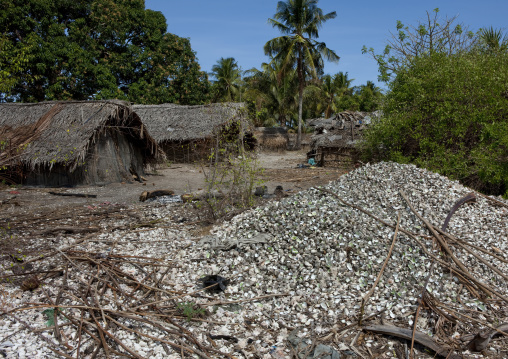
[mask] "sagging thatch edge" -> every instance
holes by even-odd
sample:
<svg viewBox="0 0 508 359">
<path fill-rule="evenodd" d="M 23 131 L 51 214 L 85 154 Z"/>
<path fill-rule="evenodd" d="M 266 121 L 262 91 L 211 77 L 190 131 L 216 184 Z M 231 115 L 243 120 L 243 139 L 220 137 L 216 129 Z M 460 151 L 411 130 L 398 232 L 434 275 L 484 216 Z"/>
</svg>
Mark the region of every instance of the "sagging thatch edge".
<svg viewBox="0 0 508 359">
<path fill-rule="evenodd" d="M 158 143 L 163 143 L 169 141 L 184 141 L 197 140 L 212 137 L 217 131 L 217 129 L 231 123 L 236 119 L 241 119 L 243 129 L 248 128 L 246 120 L 244 103 L 220 103 L 214 104 L 192 106 L 171 104 L 157 105 L 137 105 L 133 106 L 134 111 L 140 116 L 142 122 L 146 124 L 147 129 Z"/>
<path fill-rule="evenodd" d="M 308 125 L 315 128 L 315 132 L 311 137 L 311 147 L 315 149 L 319 148 L 354 149 L 358 143 L 361 136 L 362 130 L 371 124 L 372 118 L 376 118 L 380 116 L 379 110 L 373 113 L 353 111 L 346 111 L 335 114 L 329 118 L 320 118 L 309 120 Z"/>
<path fill-rule="evenodd" d="M 76 143 L 76 147 L 73 147 L 74 151 L 70 151 L 73 156 L 69 160 L 58 158 L 58 152 L 54 148 L 46 149 L 45 154 L 41 156 L 38 151 L 44 151 L 44 144 L 40 150 L 30 151 L 34 144 L 41 135 L 35 136 L 27 147 L 23 151 L 26 155 L 22 159 L 26 167 L 33 170 L 38 167 L 47 166 L 51 169 L 57 163 L 69 162 L 69 168 L 72 173 L 86 158 L 90 144 L 95 143 L 97 139 L 107 128 L 124 126 L 128 125 L 129 131 L 139 131 L 133 136 L 146 141 L 145 150 L 155 159 L 164 157 L 164 153 L 159 148 L 156 142 L 145 129 L 139 117 L 132 110 L 131 104 L 123 101 L 113 100 L 105 100 L 103 101 L 56 101 L 37 103 L 30 103 L 0 104 L 0 109 L 6 110 L 10 107 L 18 109 L 28 107 L 47 107 L 40 118 L 44 116 L 56 106 L 60 105 L 65 110 L 72 113 L 72 109 L 69 110 L 69 105 L 78 104 L 86 105 L 85 109 L 93 114 L 81 123 L 76 124 L 76 119 L 72 120 L 67 124 L 70 128 L 74 127 L 84 133 L 75 135 L 72 143 Z M 11 122 L 7 121 L 2 122 L 4 129 L 7 125 L 13 133 L 18 128 L 25 126 L 34 126 L 34 122 L 20 120 L 17 122 L 11 118 Z M 91 122 L 87 131 L 85 125 L 100 113 L 101 117 L 95 125 Z M 102 105 L 98 111 L 92 107 Z M 83 106 L 79 108 L 83 117 Z M 60 142 L 56 141 L 58 150 L 58 143 L 64 143 L 60 138 Z M 59 120 L 65 124 L 65 118 Z M 62 129 L 57 127 L 60 133 Z M 64 157 L 68 154 L 64 152 Z"/>
</svg>

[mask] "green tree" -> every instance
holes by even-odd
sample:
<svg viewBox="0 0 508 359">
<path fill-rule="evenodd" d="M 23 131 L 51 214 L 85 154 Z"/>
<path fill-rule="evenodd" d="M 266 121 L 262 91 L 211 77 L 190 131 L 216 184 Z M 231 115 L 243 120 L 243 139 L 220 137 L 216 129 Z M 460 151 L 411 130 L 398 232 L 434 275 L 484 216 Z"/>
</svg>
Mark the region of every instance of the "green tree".
<svg viewBox="0 0 508 359">
<path fill-rule="evenodd" d="M 474 51 L 455 54 L 435 53 L 413 59 L 411 67 L 401 68 L 391 85 L 383 106 L 384 118 L 374 123 L 368 131 L 366 138 L 366 155 L 369 160 L 390 160 L 405 163 L 412 163 L 458 180 L 472 188 L 492 194 L 508 196 L 508 96 L 506 86 L 508 82 L 508 53 L 489 54 Z"/>
<path fill-rule="evenodd" d="M 0 15 L 0 31 L 4 50 L 0 54 L 0 65 L 7 63 L 14 54 L 24 53 L 28 61 L 14 72 L 9 71 L 15 81 L 5 96 L 5 100 L 27 101 L 118 98 L 141 103 L 153 103 L 170 102 L 193 103 L 206 101 L 208 82 L 206 74 L 200 71 L 193 52 L 187 39 L 181 39 L 166 32 L 166 21 L 162 13 L 145 9 L 144 0 L 121 1 L 109 0 L 57 0 L 53 1 L 39 0 L 15 0 L 3 3 Z"/>
<path fill-rule="evenodd" d="M 220 58 L 214 66 L 213 64 L 211 74 L 215 79 L 213 83 L 213 96 L 214 102 L 229 102 L 235 100 L 240 91 L 241 72 L 237 62 L 234 58 L 230 57 L 228 58 Z"/>
<path fill-rule="evenodd" d="M 301 140 L 303 105 L 303 93 L 307 74 L 317 77 L 316 67 L 323 68 L 323 58 L 331 61 L 338 62 L 339 58 L 335 52 L 326 47 L 326 43 L 317 41 L 319 28 L 327 21 L 336 17 L 336 11 L 325 14 L 317 6 L 318 0 L 287 0 L 278 2 L 277 9 L 273 19 L 268 20 L 271 25 L 279 30 L 283 35 L 266 42 L 264 49 L 266 54 L 272 56 L 275 61 L 280 61 L 284 67 L 296 67 L 299 86 L 298 93 L 298 134 L 296 147 L 301 148 Z"/>
<path fill-rule="evenodd" d="M 398 19 L 395 33 L 391 33 L 391 38 L 387 41 L 387 45 L 381 54 L 376 54 L 373 48 L 362 47 L 362 53 L 371 55 L 376 61 L 379 67 L 379 80 L 385 82 L 391 81 L 400 69 L 411 65 L 412 61 L 426 54 L 441 53 L 449 55 L 461 52 L 468 51 L 476 46 L 477 42 L 477 36 L 464 25 L 456 22 L 457 16 L 450 18 L 441 19 L 439 16 L 439 9 L 437 8 L 431 13 L 427 11 L 427 18 L 423 21 L 419 21 L 417 25 L 405 25 Z"/>
<path fill-rule="evenodd" d="M 375 111 L 380 108 L 382 99 L 383 98 L 383 94 L 382 90 L 378 87 L 371 81 L 367 81 L 366 85 L 361 85 L 356 93 L 358 97 L 359 105 L 359 111 L 371 112 Z"/>
<path fill-rule="evenodd" d="M 491 25 L 491 27 L 487 29 L 482 29 L 479 31 L 480 45 L 484 50 L 490 53 L 503 52 L 508 51 L 508 35 L 504 34 L 502 30 L 498 29 L 494 29 Z"/>
<path fill-rule="evenodd" d="M 338 102 L 339 98 L 352 92 L 350 86 L 354 79 L 348 79 L 348 73 L 339 72 L 333 76 L 329 75 L 328 74 L 322 77 L 322 83 L 321 88 L 325 99 L 326 107 L 324 113 L 325 118 L 329 118 L 334 112 L 338 112 Z"/>
<path fill-rule="evenodd" d="M 256 111 L 264 115 L 264 121 L 263 125 L 273 125 L 278 123 L 282 126 L 291 126 L 292 119 L 296 113 L 297 104 L 296 100 L 297 88 L 298 83 L 295 69 L 291 68 L 284 68 L 280 62 L 274 61 L 267 63 L 263 63 L 260 70 L 254 68 L 246 72 L 248 75 L 246 79 L 249 88 L 246 93 L 246 99 L 256 102 Z M 262 111 L 263 108 L 267 110 Z"/>
</svg>

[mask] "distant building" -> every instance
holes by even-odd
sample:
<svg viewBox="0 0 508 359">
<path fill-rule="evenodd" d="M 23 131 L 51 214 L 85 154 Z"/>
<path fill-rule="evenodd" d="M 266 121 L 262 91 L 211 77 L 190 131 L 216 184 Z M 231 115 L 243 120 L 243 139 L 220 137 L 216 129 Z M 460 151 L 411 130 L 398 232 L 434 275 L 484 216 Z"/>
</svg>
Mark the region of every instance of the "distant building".
<svg viewBox="0 0 508 359">
<path fill-rule="evenodd" d="M 373 117 L 378 117 L 380 112 L 369 113 L 365 112 L 360 112 L 347 111 L 336 114 L 328 119 L 322 118 L 314 119 L 307 122 L 309 126 L 314 128 L 314 133 L 311 137 L 311 150 L 307 156 L 313 157 L 319 166 L 338 166 L 350 164 L 355 161 L 357 154 L 357 145 L 361 139 L 363 130 L 367 128 L 371 123 Z"/>
</svg>

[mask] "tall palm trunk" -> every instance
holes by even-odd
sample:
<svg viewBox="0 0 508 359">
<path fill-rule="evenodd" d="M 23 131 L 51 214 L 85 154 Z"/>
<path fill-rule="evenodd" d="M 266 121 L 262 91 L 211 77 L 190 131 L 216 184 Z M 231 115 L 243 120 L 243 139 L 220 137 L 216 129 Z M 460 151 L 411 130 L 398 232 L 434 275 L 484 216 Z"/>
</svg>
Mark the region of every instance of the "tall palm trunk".
<svg viewBox="0 0 508 359">
<path fill-rule="evenodd" d="M 298 125 L 297 138 L 296 149 L 299 150 L 301 149 L 302 125 L 303 109 L 303 99 L 304 81 L 302 61 L 302 52 L 300 48 L 298 51 L 297 69 L 298 73 L 299 88 L 298 111 Z"/>
</svg>

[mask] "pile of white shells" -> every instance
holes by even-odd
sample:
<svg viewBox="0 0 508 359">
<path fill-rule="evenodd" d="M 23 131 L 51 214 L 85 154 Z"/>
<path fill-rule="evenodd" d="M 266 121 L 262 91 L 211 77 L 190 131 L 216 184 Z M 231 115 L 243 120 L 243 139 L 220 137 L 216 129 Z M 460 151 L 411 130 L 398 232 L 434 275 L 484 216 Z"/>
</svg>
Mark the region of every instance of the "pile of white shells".
<svg viewBox="0 0 508 359">
<path fill-rule="evenodd" d="M 372 287 L 385 260 L 394 236 L 394 230 L 329 194 L 313 188 L 243 213 L 212 230 L 215 244 L 239 244 L 230 250 L 222 250 L 200 243 L 195 232 L 186 226 L 139 231 L 132 233 L 119 231 L 101 235 L 98 242 L 88 242 L 76 249 L 109 250 L 113 253 L 157 257 L 175 264 L 168 276 L 163 289 L 191 292 L 195 290 L 198 278 L 215 273 L 231 280 L 224 293 L 180 298 L 204 304 L 211 302 L 210 296 L 231 305 L 207 306 L 208 317 L 198 325 L 194 322 L 182 322 L 198 339 L 205 342 L 208 334 L 236 336 L 238 343 L 222 341 L 219 349 L 239 357 L 283 358 L 284 353 L 289 357 L 286 338 L 293 329 L 301 328 L 301 336 L 323 336 L 357 320 L 362 299 Z M 379 163 L 362 167 L 324 186 L 345 201 L 365 210 L 395 226 L 400 212 L 400 227 L 416 234 L 427 250 L 439 257 L 439 251 L 427 228 L 412 212 L 398 191 L 403 190 L 416 210 L 433 224 L 440 228 L 455 202 L 472 191 L 454 181 L 414 166 L 391 163 Z M 402 327 L 411 327 L 422 287 L 429 273 L 431 260 L 413 239 L 399 232 L 390 260 L 365 309 L 365 316 L 385 310 L 385 319 Z M 505 262 L 469 247 L 504 273 L 508 273 L 508 209 L 478 195 L 477 201 L 462 206 L 453 216 L 447 231 L 470 244 L 502 258 Z M 487 305 L 474 296 L 448 271 L 435 264 L 427 288 L 437 300 L 455 310 L 488 322 L 494 309 L 499 322 L 508 321 L 508 312 L 501 302 L 493 302 Z M 9 357 L 51 357 L 51 353 L 37 337 L 9 318 L 0 317 L 0 349 Z M 508 295 L 508 285 L 504 279 L 470 254 L 450 244 L 454 254 L 476 278 L 504 295 Z M 119 330 L 116 335 L 145 356 L 153 358 L 180 358 L 179 353 L 169 357 L 158 343 L 127 336 Z M 45 296 L 38 291 L 20 293 L 19 289 L 6 285 L 4 295 L 12 300 L 11 306 L 43 301 Z M 145 207 L 147 218 L 172 217 L 174 209 L 183 204 L 170 204 L 166 206 Z M 45 319 L 39 311 L 17 312 L 18 317 L 38 327 L 44 326 Z M 435 323 L 423 310 L 416 328 L 432 336 Z M 143 277 L 136 267 L 126 269 L 133 275 Z M 74 242 L 71 237 L 58 244 L 62 247 Z M 386 356 L 392 355 L 393 350 L 386 348 Z M 458 327 L 458 335 L 468 334 Z M 498 350 L 493 343 L 492 350 Z"/>
<path fill-rule="evenodd" d="M 287 297 L 278 298 L 272 302 L 276 309 L 272 311 L 274 320 L 280 327 L 319 326 L 341 322 L 349 323 L 358 315 L 362 298 L 371 288 L 384 262 L 394 235 L 394 230 L 354 208 L 343 204 L 330 194 L 315 189 L 311 189 L 240 215 L 216 230 L 214 234 L 220 241 L 233 242 L 267 233 L 271 235 L 270 243 L 245 245 L 230 251 L 215 251 L 208 248 L 202 256 L 211 257 L 210 261 L 194 268 L 201 275 L 217 272 L 234 280 L 228 291 L 243 298 L 279 293 L 289 293 Z M 400 211 L 402 228 L 421 235 L 420 240 L 428 250 L 438 255 L 428 229 L 413 213 L 398 192 L 402 189 L 418 212 L 433 224 L 440 228 L 454 204 L 472 190 L 442 176 L 413 166 L 393 163 L 381 163 L 362 167 L 325 186 L 347 202 L 362 208 L 389 223 L 395 225 Z M 390 319 L 405 326 L 411 325 L 421 291 L 432 261 L 414 240 L 399 232 L 392 255 L 369 303 L 365 308 L 365 316 L 386 308 Z M 454 214 L 447 231 L 453 235 L 500 257 L 508 260 L 508 210 L 478 195 L 477 202 L 464 205 Z M 457 309 L 457 301 L 472 309 L 481 312 L 486 310 L 483 303 L 464 289 L 458 279 L 437 265 L 431 275 L 427 289 L 440 301 Z M 508 294 L 508 283 L 469 253 L 451 246 L 455 256 L 464 263 L 473 276 L 504 295 Z M 504 273 L 508 273 L 508 265 L 474 249 L 470 248 Z M 420 330 L 427 330 L 430 323 L 421 323 Z"/>
</svg>

